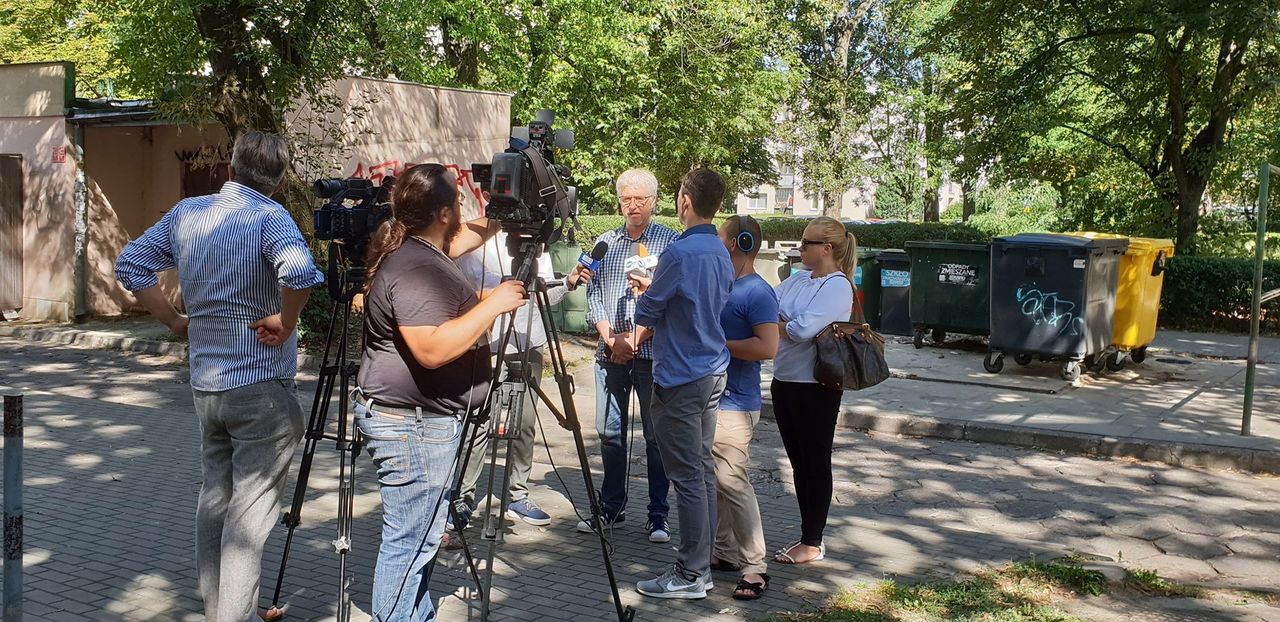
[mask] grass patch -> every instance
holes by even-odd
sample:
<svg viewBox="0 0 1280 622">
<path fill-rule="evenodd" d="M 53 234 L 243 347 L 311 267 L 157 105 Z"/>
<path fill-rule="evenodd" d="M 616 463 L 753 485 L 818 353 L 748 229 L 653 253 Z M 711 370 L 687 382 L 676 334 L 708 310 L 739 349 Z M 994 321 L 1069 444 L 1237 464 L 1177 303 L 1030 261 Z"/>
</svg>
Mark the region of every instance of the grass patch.
<svg viewBox="0 0 1280 622">
<path fill-rule="evenodd" d="M 1194 598 L 1205 598 L 1209 596 L 1208 591 L 1200 587 L 1173 582 L 1159 576 L 1155 571 L 1143 569 L 1128 569 L 1125 586 L 1130 589 L 1154 596 Z"/>
<path fill-rule="evenodd" d="M 1080 620 L 1056 607 L 1053 603 L 1079 595 L 1097 595 L 1106 591 L 1107 582 L 1102 573 L 1068 563 L 1046 563 L 1033 560 L 982 571 L 967 579 L 905 586 L 889 579 L 873 586 L 855 587 L 836 597 L 825 611 L 805 614 L 789 614 L 771 619 L 775 622 L 1069 622 Z"/>
</svg>

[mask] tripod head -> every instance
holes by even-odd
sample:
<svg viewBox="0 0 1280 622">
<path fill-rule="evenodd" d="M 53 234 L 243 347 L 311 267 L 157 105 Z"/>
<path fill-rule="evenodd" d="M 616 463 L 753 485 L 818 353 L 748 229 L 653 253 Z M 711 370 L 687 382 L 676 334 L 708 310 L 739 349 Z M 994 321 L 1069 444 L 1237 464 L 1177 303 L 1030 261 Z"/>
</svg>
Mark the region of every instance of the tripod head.
<svg viewBox="0 0 1280 622">
<path fill-rule="evenodd" d="M 331 300 L 340 303 L 350 303 L 355 295 L 363 291 L 367 274 L 367 269 L 363 247 L 354 249 L 331 240 L 328 246 L 328 263 L 326 272 L 327 288 Z"/>
</svg>

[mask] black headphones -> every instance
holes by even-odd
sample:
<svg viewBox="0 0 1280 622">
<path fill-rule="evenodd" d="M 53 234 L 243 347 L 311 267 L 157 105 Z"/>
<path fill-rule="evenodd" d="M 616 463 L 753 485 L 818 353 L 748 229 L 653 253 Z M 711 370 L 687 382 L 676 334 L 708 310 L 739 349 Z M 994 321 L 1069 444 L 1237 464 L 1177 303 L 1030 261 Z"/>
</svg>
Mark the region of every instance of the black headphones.
<svg viewBox="0 0 1280 622">
<path fill-rule="evenodd" d="M 756 247 L 756 241 L 753 235 L 748 228 L 749 216 L 745 215 L 737 215 L 739 231 L 736 237 L 736 244 L 738 249 L 745 254 L 751 253 Z"/>
</svg>

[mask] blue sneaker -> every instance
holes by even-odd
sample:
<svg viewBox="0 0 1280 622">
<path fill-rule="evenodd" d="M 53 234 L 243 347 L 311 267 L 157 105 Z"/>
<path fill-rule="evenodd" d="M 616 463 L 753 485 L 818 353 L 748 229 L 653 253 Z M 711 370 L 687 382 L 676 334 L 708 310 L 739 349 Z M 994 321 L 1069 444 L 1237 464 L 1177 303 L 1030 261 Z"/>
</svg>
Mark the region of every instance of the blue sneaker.
<svg viewBox="0 0 1280 622">
<path fill-rule="evenodd" d="M 593 515 L 589 520 L 582 520 L 577 523 L 576 530 L 582 533 L 593 533 L 596 531 L 595 527 L 599 518 Z M 610 517 L 606 514 L 602 525 L 604 529 L 612 529 L 615 525 L 625 521 L 625 511 L 618 513 L 615 517 Z"/>
<path fill-rule="evenodd" d="M 551 524 L 551 517 L 529 498 L 525 498 L 511 503 L 507 509 L 520 517 L 526 523 L 537 526 L 546 526 Z"/>
<path fill-rule="evenodd" d="M 640 594 L 656 598 L 673 599 L 701 599 L 706 597 L 706 583 L 700 574 L 684 570 L 678 564 L 674 564 L 656 578 L 638 582 L 637 590 Z"/>
</svg>

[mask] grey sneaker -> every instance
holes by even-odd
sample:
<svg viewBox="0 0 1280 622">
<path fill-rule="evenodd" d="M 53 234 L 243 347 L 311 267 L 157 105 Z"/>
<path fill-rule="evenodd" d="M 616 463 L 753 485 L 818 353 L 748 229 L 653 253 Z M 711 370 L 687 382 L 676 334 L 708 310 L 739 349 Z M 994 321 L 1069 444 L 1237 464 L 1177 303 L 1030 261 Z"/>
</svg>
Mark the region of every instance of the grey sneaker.
<svg viewBox="0 0 1280 622">
<path fill-rule="evenodd" d="M 702 575 L 704 590 L 710 592 L 714 587 L 712 573 L 709 569 L 706 574 Z"/>
<path fill-rule="evenodd" d="M 637 590 L 640 594 L 656 598 L 675 599 L 702 599 L 706 597 L 707 582 L 702 575 L 684 570 L 677 564 L 673 564 L 659 576 L 650 580 L 641 581 L 637 583 Z"/>
</svg>

